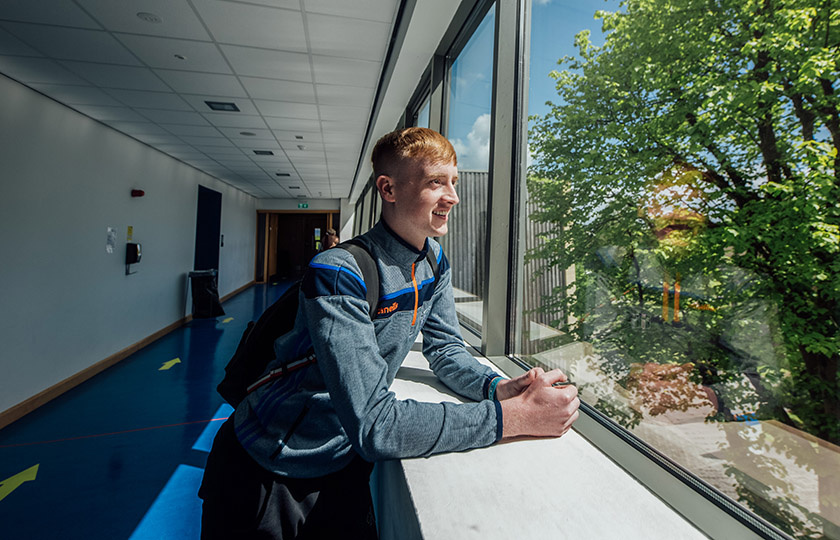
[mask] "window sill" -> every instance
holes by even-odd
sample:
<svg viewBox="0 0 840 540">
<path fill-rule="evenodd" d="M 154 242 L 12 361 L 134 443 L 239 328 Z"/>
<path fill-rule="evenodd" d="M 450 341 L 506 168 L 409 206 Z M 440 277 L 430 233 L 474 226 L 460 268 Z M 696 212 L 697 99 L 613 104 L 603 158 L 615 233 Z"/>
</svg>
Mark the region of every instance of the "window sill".
<svg viewBox="0 0 840 540">
<path fill-rule="evenodd" d="M 593 538 L 698 539 L 706 536 L 573 429 L 562 438 L 519 441 L 461 453 L 444 454 L 427 458 L 378 463 L 374 479 L 381 539 L 427 538 L 436 540 L 474 538 Z M 461 401 L 434 377 L 421 353 L 411 352 L 390 389 L 400 398 L 427 401 Z"/>
</svg>

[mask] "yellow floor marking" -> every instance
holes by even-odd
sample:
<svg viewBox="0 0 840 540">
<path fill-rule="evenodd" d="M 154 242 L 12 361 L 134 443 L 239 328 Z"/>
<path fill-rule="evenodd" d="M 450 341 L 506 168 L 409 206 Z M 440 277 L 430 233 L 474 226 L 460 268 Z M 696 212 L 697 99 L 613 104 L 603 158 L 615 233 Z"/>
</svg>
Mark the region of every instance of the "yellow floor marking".
<svg viewBox="0 0 840 540">
<path fill-rule="evenodd" d="M 169 370 L 171 368 L 176 364 L 181 363 L 181 362 L 180 358 L 175 358 L 171 360 L 162 364 L 162 365 L 159 369 L 159 371 L 165 370 Z"/>
<path fill-rule="evenodd" d="M 234 318 L 233 317 L 229 317 L 224 319 L 221 321 L 224 325 L 224 323 L 228 323 L 234 320 Z"/>
<path fill-rule="evenodd" d="M 29 468 L 0 482 L 0 502 L 17 488 L 24 483 L 28 481 L 35 481 L 39 465 L 39 463 Z"/>
</svg>

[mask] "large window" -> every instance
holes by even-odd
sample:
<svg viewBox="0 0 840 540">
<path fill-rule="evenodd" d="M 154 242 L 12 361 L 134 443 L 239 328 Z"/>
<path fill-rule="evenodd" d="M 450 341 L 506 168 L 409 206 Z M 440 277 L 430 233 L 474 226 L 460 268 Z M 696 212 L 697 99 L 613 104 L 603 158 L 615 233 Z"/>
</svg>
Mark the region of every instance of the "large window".
<svg viewBox="0 0 840 540">
<path fill-rule="evenodd" d="M 485 283 L 485 253 L 488 173 L 489 167 L 495 13 L 491 6 L 487 14 L 480 13 L 480 23 L 468 34 L 469 38 L 451 62 L 448 75 L 447 124 L 445 133 L 457 151 L 459 176 L 458 190 L 461 201 L 451 212 L 450 233 L 441 240 L 452 267 L 452 280 L 456 295 L 456 307 L 462 324 L 480 334 L 482 326 L 482 300 Z"/>
<path fill-rule="evenodd" d="M 800 538 L 840 538 L 840 335 L 840 256 L 840 163 L 839 4 L 820 0 L 762 2 L 686 0 L 583 0 L 577 3 L 532 1 L 530 40 L 528 215 L 524 222 L 525 285 L 518 355 L 533 365 L 563 368 L 578 386 L 582 399 L 674 462 L 792 536 Z"/>
</svg>

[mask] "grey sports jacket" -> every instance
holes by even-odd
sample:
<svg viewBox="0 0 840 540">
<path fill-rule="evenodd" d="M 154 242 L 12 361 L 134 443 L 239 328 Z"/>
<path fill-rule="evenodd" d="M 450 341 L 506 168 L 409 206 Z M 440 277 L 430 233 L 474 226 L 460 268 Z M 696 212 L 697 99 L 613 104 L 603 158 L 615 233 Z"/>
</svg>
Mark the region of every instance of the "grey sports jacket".
<svg viewBox="0 0 840 540">
<path fill-rule="evenodd" d="M 489 382 L 499 375 L 479 363 L 466 350 L 456 316 L 449 264 L 438 243 L 429 239 L 421 252 L 401 240 L 383 221 L 361 237 L 376 261 L 380 276 L 380 298 L 373 322 L 370 318 L 365 285 L 354 257 L 345 250 L 331 249 L 317 255 L 311 262 L 301 286 L 299 309 L 294 329 L 275 341 L 276 359 L 267 369 L 304 359 L 314 351 L 316 361 L 256 389 L 238 406 L 234 417 L 237 439 L 262 467 L 281 475 L 299 478 L 322 476 L 347 466 L 356 452 L 369 461 L 422 456 L 487 446 L 502 438 L 502 417 L 500 403 L 486 399 Z M 423 333 L 423 353 L 435 374 L 451 389 L 475 403 L 423 403 L 412 400 L 398 400 L 388 388 L 421 329 Z M 440 269 L 440 283 L 434 284 L 434 275 L 426 258 L 426 250 L 432 249 Z"/>
</svg>

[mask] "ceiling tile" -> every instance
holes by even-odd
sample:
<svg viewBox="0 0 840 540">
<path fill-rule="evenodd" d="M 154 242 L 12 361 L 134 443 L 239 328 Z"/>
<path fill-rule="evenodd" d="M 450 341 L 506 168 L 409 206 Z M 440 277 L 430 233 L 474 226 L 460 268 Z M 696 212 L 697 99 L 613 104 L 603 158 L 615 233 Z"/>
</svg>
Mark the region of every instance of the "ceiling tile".
<svg viewBox="0 0 840 540">
<path fill-rule="evenodd" d="M 188 40 L 123 34 L 117 34 L 116 38 L 124 44 L 133 54 L 150 67 L 167 69 L 227 74 L 231 74 L 231 69 L 215 44 L 208 42 L 200 42 Z"/>
<path fill-rule="evenodd" d="M 195 151 L 192 146 L 184 143 L 179 144 L 173 144 L 159 145 L 158 149 L 169 152 L 170 151 L 179 151 L 184 152 Z"/>
<path fill-rule="evenodd" d="M 43 56 L 41 53 L 30 47 L 8 32 L 0 27 L 0 55 L 31 56 Z"/>
<path fill-rule="evenodd" d="M 149 68 L 96 64 L 80 62 L 63 61 L 62 64 L 70 70 L 94 84 L 101 87 L 156 91 L 171 91 Z"/>
<path fill-rule="evenodd" d="M 78 3 L 110 31 L 204 40 L 210 39 L 201 22 L 186 0 L 144 0 L 140 2 L 116 2 L 112 0 L 77 0 Z M 137 16 L 139 12 L 151 13 L 160 17 L 160 22 L 155 23 L 148 22 Z"/>
<path fill-rule="evenodd" d="M 37 58 L 26 58 L 11 56 L 0 56 L 0 72 L 22 83 L 38 83 L 72 85 L 88 85 L 89 83 L 52 60 Z"/>
<path fill-rule="evenodd" d="M 239 77 L 242 83 L 248 92 L 251 98 L 256 99 L 278 100 L 290 102 L 315 103 L 315 92 L 312 84 L 290 81 L 248 77 Z"/>
<path fill-rule="evenodd" d="M 281 9 L 215 0 L 193 0 L 196 9 L 217 41 L 221 43 L 298 52 L 307 52 L 302 16 L 300 12 L 286 9 Z"/>
<path fill-rule="evenodd" d="M 270 130 L 254 128 L 245 129 L 233 127 L 218 128 L 221 133 L 236 143 L 249 144 L 253 141 L 258 140 L 275 140 L 274 136 Z M 242 131 L 254 134 L 252 135 L 242 135 Z"/>
<path fill-rule="evenodd" d="M 342 106 L 334 105 L 319 105 L 320 121 L 343 122 L 349 122 L 355 124 L 361 124 L 366 125 L 370 112 L 368 108 Z"/>
<path fill-rule="evenodd" d="M 203 116 L 213 125 L 219 127 L 229 127 L 247 129 L 262 129 L 267 126 L 263 118 L 259 116 L 247 115 L 241 113 L 227 112 L 220 112 L 218 113 L 203 113 Z"/>
<path fill-rule="evenodd" d="M 259 115 L 258 111 L 250 99 L 240 97 L 234 98 L 226 96 L 199 94 L 185 94 L 181 97 L 197 111 L 212 114 L 233 114 L 224 111 L 216 113 L 207 105 L 206 101 L 215 102 L 233 102 L 239 109 L 239 113 L 247 115 Z"/>
<path fill-rule="evenodd" d="M 211 125 L 204 117 L 197 113 L 193 112 L 169 111 L 146 109 L 138 109 L 137 112 L 152 121 L 159 124 L 174 124 L 197 125 Z"/>
<path fill-rule="evenodd" d="M 160 145 L 171 145 L 175 143 L 181 142 L 176 136 L 169 135 L 139 134 L 130 136 L 132 136 L 152 146 L 157 147 Z"/>
<path fill-rule="evenodd" d="M 235 76 L 218 74 L 165 70 L 158 69 L 154 72 L 175 91 L 190 94 L 212 94 L 221 96 L 240 97 L 246 97 L 246 93 Z"/>
<path fill-rule="evenodd" d="M 290 131 L 279 129 L 273 129 L 272 132 L 278 141 L 295 141 L 299 143 L 318 142 L 322 142 L 322 136 L 320 132 Z"/>
<path fill-rule="evenodd" d="M 288 153 L 290 152 L 299 153 L 317 154 L 323 157 L 324 153 L 323 144 L 315 143 L 289 142 L 285 141 L 281 143 L 282 148 Z M 302 151 L 297 145 L 304 146 Z"/>
<path fill-rule="evenodd" d="M 350 136 L 354 136 L 359 138 L 363 137 L 367 123 L 363 121 L 351 122 L 348 121 L 342 122 L 321 121 L 321 125 L 323 132 L 335 133 L 335 132 L 348 134 Z"/>
<path fill-rule="evenodd" d="M 309 55 L 306 54 L 228 45 L 220 45 L 221 49 L 236 74 L 244 76 L 251 76 L 305 82 L 312 82 L 312 69 L 310 65 Z"/>
<path fill-rule="evenodd" d="M 317 83 L 331 84 L 336 83 L 349 86 L 356 86 L 373 89 L 377 86 L 382 63 L 380 61 L 360 60 L 317 55 L 313 55 L 312 59 L 314 76 Z"/>
<path fill-rule="evenodd" d="M 399 1 L 395 0 L 354 0 L 350 1 L 320 0 L 304 0 L 304 10 L 309 13 L 320 13 L 349 18 L 356 18 L 389 23 L 393 21 Z"/>
<path fill-rule="evenodd" d="M 223 137 L 185 136 L 178 137 L 184 142 L 193 146 L 200 150 L 209 147 L 213 147 L 217 146 L 222 147 L 233 147 L 231 142 Z"/>
<path fill-rule="evenodd" d="M 113 128 L 130 135 L 154 135 L 167 137 L 169 133 L 159 126 L 150 122 L 119 122 L 113 121 L 108 124 Z"/>
<path fill-rule="evenodd" d="M 355 20 L 350 25 L 345 18 L 314 14 L 308 14 L 307 19 L 311 51 L 313 54 L 378 61 L 383 60 L 390 37 L 390 25 L 375 21 Z"/>
<path fill-rule="evenodd" d="M 137 59 L 109 33 L 98 30 L 80 29 L 52 26 L 45 26 L 23 23 L 4 23 L 3 27 L 9 32 L 22 41 L 47 56 L 58 59 L 119 64 L 124 65 L 141 65 Z"/>
<path fill-rule="evenodd" d="M 137 122 L 142 122 L 146 120 L 134 111 L 126 107 L 106 107 L 90 105 L 75 105 L 73 108 L 86 115 L 98 120 L 105 122 L 114 121 Z"/>
<path fill-rule="evenodd" d="M 249 0 L 250 3 L 262 5 L 270 7 L 274 7 L 291 9 L 298 10 L 300 7 L 300 0 Z"/>
<path fill-rule="evenodd" d="M 182 99 L 177 94 L 161 92 L 149 92 L 130 90 L 109 89 L 105 92 L 122 103 L 133 108 L 142 108 L 171 110 L 192 111 L 191 106 Z"/>
<path fill-rule="evenodd" d="M 214 156 L 239 156 L 243 155 L 240 149 L 232 147 L 221 146 L 221 144 L 213 143 L 214 144 L 202 145 L 196 145 L 196 148 Z"/>
<path fill-rule="evenodd" d="M 269 117 L 265 117 L 265 121 L 272 130 L 278 129 L 286 131 L 320 131 L 320 126 L 319 122 L 314 120 L 296 119 Z"/>
<path fill-rule="evenodd" d="M 55 25 L 70 26 L 84 28 L 98 28 L 97 23 L 93 20 L 82 10 L 72 2 L 55 2 L 55 0 L 3 0 L 0 4 L 0 19 Z"/>
<path fill-rule="evenodd" d="M 371 107 L 374 93 L 373 89 L 365 89 L 342 85 L 315 84 L 318 99 L 318 103 L 328 105 L 342 105 L 352 107 Z"/>
<path fill-rule="evenodd" d="M 67 104 L 82 104 L 112 106 L 121 106 L 122 104 L 102 90 L 91 86 L 56 85 L 48 84 L 31 84 L 32 87 L 44 94 L 60 102 Z"/>
<path fill-rule="evenodd" d="M 174 135 L 183 136 L 219 137 L 219 132 L 215 127 L 209 126 L 181 125 L 171 124 L 166 126 L 166 130 Z"/>
<path fill-rule="evenodd" d="M 267 116 L 319 120 L 318 109 L 314 104 L 306 104 L 277 101 L 259 100 L 254 100 L 255 105 L 262 115 Z"/>
</svg>

